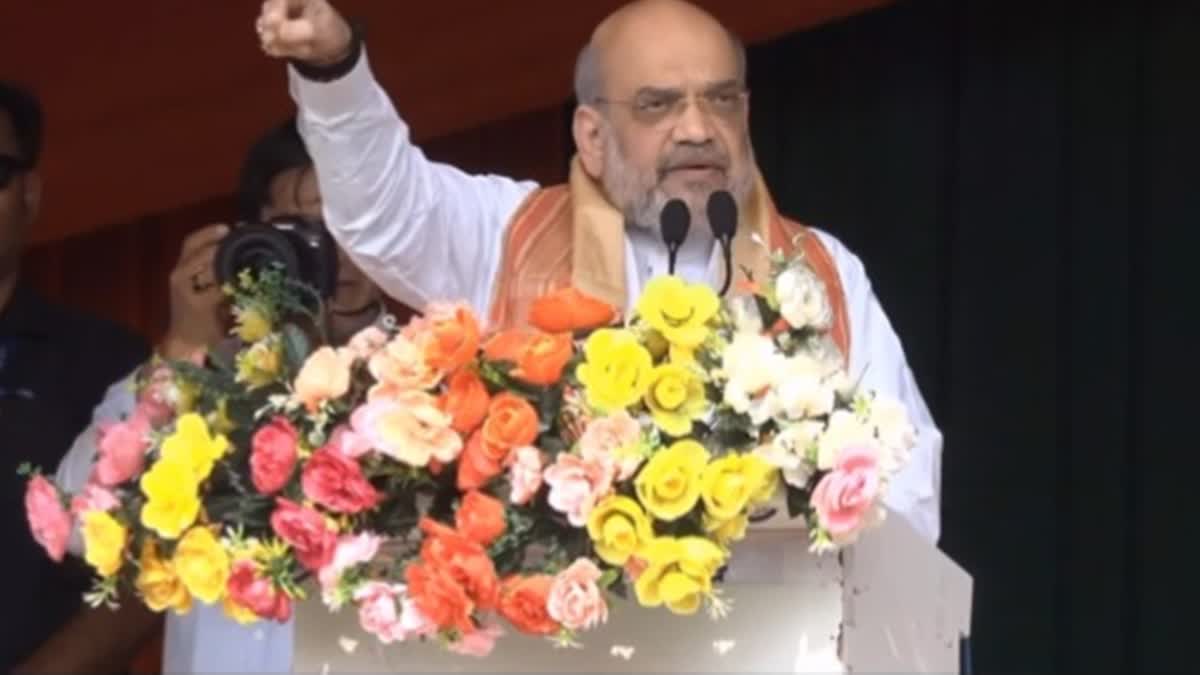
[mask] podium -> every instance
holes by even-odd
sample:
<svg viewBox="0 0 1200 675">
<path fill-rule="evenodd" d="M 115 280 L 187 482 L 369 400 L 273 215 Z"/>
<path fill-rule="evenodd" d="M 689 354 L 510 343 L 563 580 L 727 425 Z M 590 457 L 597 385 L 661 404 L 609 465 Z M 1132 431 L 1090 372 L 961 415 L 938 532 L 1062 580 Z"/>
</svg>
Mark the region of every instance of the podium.
<svg viewBox="0 0 1200 675">
<path fill-rule="evenodd" d="M 960 673 L 960 639 L 969 636 L 972 580 L 965 572 L 918 535 L 900 517 L 889 513 L 883 524 L 867 532 L 857 544 L 838 553 L 819 556 L 808 553 L 806 533 L 781 516 L 752 528 L 736 548 L 723 582 L 723 597 L 733 601 L 731 613 L 715 621 L 702 611 L 691 617 L 672 616 L 666 608 L 642 609 L 633 598 L 611 602 L 608 624 L 581 634 L 582 648 L 559 648 L 546 639 L 523 636 L 508 626 L 489 658 L 456 655 L 433 643 L 413 642 L 385 645 L 359 628 L 353 606 L 331 614 L 315 597 L 296 608 L 294 672 L 323 673 L 410 672 L 631 672 Z"/>
</svg>

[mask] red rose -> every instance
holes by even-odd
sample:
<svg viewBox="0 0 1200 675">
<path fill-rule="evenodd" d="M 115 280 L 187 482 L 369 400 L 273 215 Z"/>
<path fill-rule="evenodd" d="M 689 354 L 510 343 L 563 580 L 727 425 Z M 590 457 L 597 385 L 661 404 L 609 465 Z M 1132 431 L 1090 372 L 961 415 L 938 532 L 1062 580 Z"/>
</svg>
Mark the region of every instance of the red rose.
<svg viewBox="0 0 1200 675">
<path fill-rule="evenodd" d="M 237 604 L 253 612 L 261 618 L 274 620 L 285 624 L 291 617 L 291 605 L 289 597 L 274 586 L 271 580 L 258 574 L 257 567 L 253 561 L 243 559 L 234 564 L 227 582 L 227 594 Z"/>
<path fill-rule="evenodd" d="M 322 515 L 309 507 L 302 507 L 286 499 L 278 498 L 276 508 L 271 517 L 271 526 L 275 533 L 294 549 L 298 561 L 307 569 L 315 572 L 331 562 L 337 542 L 337 533 L 328 527 Z"/>
<path fill-rule="evenodd" d="M 297 460 L 298 433 L 286 418 L 277 417 L 268 425 L 257 430 L 252 439 L 252 450 L 250 459 L 251 477 L 256 488 L 263 494 L 272 494 L 282 489 L 289 481 Z"/>
<path fill-rule="evenodd" d="M 310 499 L 335 512 L 354 514 L 374 507 L 380 501 L 380 495 L 364 476 L 360 466 L 356 461 L 327 446 L 312 454 L 302 472 L 301 483 L 304 494 Z"/>
</svg>

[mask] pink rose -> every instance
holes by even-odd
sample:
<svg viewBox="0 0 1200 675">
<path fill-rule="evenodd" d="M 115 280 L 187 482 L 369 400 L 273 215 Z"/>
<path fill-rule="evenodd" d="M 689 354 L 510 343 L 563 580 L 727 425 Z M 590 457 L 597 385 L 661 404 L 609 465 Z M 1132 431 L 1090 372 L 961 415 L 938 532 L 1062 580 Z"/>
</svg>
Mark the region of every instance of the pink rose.
<svg viewBox="0 0 1200 675">
<path fill-rule="evenodd" d="M 357 459 L 369 453 L 373 449 L 369 441 L 361 435 L 356 433 L 345 425 L 338 425 L 331 434 L 327 446 L 352 459 Z"/>
<path fill-rule="evenodd" d="M 597 460 L 586 460 L 578 456 L 567 453 L 562 453 L 557 456 L 556 463 L 545 470 L 543 479 L 550 487 L 548 502 L 552 508 L 567 515 L 570 523 L 578 528 L 586 525 L 588 515 L 599 499 L 608 494 L 611 488 L 615 470 L 610 463 Z"/>
<path fill-rule="evenodd" d="M 863 524 L 864 516 L 873 506 L 880 489 L 880 478 L 877 453 L 872 447 L 852 445 L 841 450 L 831 471 L 821 478 L 812 494 L 812 503 L 817 514 L 818 522 L 834 539 L 844 539 L 855 534 Z"/>
<path fill-rule="evenodd" d="M 602 593 L 597 584 L 602 575 L 601 571 L 589 558 L 579 558 L 569 567 L 556 575 L 551 586 L 547 602 L 547 608 L 549 616 L 568 629 L 576 631 L 590 629 L 607 621 L 608 609 Z"/>
<path fill-rule="evenodd" d="M 93 483 L 89 483 L 82 492 L 73 497 L 71 503 L 71 512 L 74 517 L 80 518 L 86 513 L 92 511 L 99 511 L 106 512 L 116 508 L 120 505 L 119 501 L 111 491 L 100 485 Z"/>
<path fill-rule="evenodd" d="M 415 603 L 410 600 L 403 600 L 402 609 L 397 606 L 404 587 L 375 581 L 363 584 L 355 593 L 354 598 L 358 605 L 358 615 L 360 624 L 365 631 L 375 635 L 385 644 L 403 641 L 414 636 L 430 635 L 436 633 L 437 629 L 416 607 Z"/>
<path fill-rule="evenodd" d="M 256 488 L 263 494 L 272 494 L 282 489 L 289 482 L 297 460 L 298 433 L 286 418 L 277 417 L 268 425 L 257 430 L 252 439 L 252 448 L 250 460 L 251 478 Z"/>
<path fill-rule="evenodd" d="M 272 619 L 281 623 L 287 622 L 291 616 L 291 604 L 289 596 L 278 589 L 270 579 L 259 575 L 257 566 L 252 560 L 242 559 L 233 564 L 227 583 L 227 595 L 237 604 L 251 611 L 258 616 L 265 619 Z"/>
<path fill-rule="evenodd" d="M 297 560 L 307 569 L 314 572 L 329 564 L 332 559 L 337 542 L 337 533 L 329 527 L 322 515 L 309 507 L 302 507 L 286 499 L 278 498 L 277 506 L 271 517 L 271 525 L 274 532 L 295 550 Z"/>
<path fill-rule="evenodd" d="M 135 414 L 124 421 L 109 425 L 102 426 L 99 432 L 98 457 L 93 476 L 96 481 L 106 486 L 115 486 L 132 478 L 143 470 L 145 455 L 149 442 L 150 423 L 146 417 Z"/>
<path fill-rule="evenodd" d="M 623 410 L 608 416 L 594 419 L 588 423 L 580 440 L 580 453 L 583 459 L 612 462 L 619 481 L 627 480 L 635 474 L 643 459 L 636 447 L 640 440 L 641 430 L 638 422 L 625 411 Z"/>
<path fill-rule="evenodd" d="M 50 558 L 60 563 L 65 553 L 70 532 L 71 524 L 70 516 L 65 509 L 57 489 L 51 482 L 41 475 L 35 475 L 28 482 L 25 497 L 25 504 L 27 519 L 34 538 L 46 551 Z"/>
<path fill-rule="evenodd" d="M 171 421 L 176 412 L 174 403 L 178 397 L 178 390 L 174 380 L 174 373 L 167 365 L 161 365 L 154 368 L 150 374 L 145 385 L 139 393 L 135 414 L 144 417 L 153 428 L 159 428 Z"/>
<path fill-rule="evenodd" d="M 527 446 L 515 449 L 509 457 L 511 490 L 510 499 L 515 504 L 521 505 L 526 503 L 535 496 L 542 484 L 542 472 L 544 460 L 542 454 L 536 447 Z"/>
<path fill-rule="evenodd" d="M 493 649 L 496 641 L 503 633 L 502 629 L 495 625 L 486 625 L 462 636 L 455 642 L 449 644 L 448 649 L 457 654 L 481 658 L 489 655 Z"/>
<path fill-rule="evenodd" d="M 354 335 L 345 347 L 355 358 L 367 361 L 388 342 L 389 336 L 377 326 L 371 325 Z"/>
<path fill-rule="evenodd" d="M 354 514 L 373 508 L 380 501 L 380 495 L 363 474 L 359 463 L 328 447 L 323 447 L 312 455 L 305 464 L 301 478 L 302 489 L 306 497 L 335 512 Z"/>
<path fill-rule="evenodd" d="M 382 540 L 379 536 L 369 532 L 365 532 L 355 535 L 344 535 L 338 540 L 330 563 L 320 569 L 318 576 L 323 593 L 327 595 L 332 595 L 346 570 L 374 559 L 378 552 Z"/>
</svg>

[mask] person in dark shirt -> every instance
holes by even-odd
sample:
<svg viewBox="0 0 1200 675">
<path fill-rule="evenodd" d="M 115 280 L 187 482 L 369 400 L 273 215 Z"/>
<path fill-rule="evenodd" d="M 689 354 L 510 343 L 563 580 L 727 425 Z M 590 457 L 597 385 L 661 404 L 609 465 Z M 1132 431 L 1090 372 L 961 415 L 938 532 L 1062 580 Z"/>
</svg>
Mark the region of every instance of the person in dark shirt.
<svg viewBox="0 0 1200 675">
<path fill-rule="evenodd" d="M 3 453 L 0 469 L 0 539 L 5 549 L 4 611 L 0 612 L 0 672 L 111 672 L 127 663 L 147 625 L 144 611 L 126 610 L 117 618 L 108 609 L 92 610 L 81 601 L 92 576 L 78 561 L 52 562 L 31 536 L 23 505 L 25 479 L 18 475 L 18 466 L 27 462 L 52 473 L 78 433 L 90 423 L 92 409 L 111 383 L 149 356 L 147 342 L 119 326 L 46 301 L 20 279 L 20 258 L 38 210 L 42 189 L 37 169 L 42 142 L 43 119 L 39 102 L 24 89 L 0 82 L 0 440 Z"/>
</svg>

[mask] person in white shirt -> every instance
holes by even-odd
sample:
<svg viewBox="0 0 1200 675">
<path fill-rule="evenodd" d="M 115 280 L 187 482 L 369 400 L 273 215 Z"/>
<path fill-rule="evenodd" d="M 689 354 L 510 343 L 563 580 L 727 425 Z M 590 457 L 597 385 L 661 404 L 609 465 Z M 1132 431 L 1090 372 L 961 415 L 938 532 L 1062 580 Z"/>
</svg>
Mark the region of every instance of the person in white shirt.
<svg viewBox="0 0 1200 675">
<path fill-rule="evenodd" d="M 502 263 L 506 228 L 538 184 L 494 175 L 470 175 L 454 167 L 431 161 L 410 140 L 409 130 L 373 76 L 359 33 L 325 0 L 267 0 L 255 26 L 265 53 L 288 60 L 290 92 L 297 105 L 300 129 L 314 161 L 324 197 L 325 220 L 335 238 L 368 275 L 390 295 L 415 308 L 436 300 L 466 299 L 480 316 L 487 316 Z M 742 198 L 754 172 L 747 114 L 733 115 L 720 87 L 731 81 L 744 87 L 747 66 L 743 46 L 710 15 L 681 0 L 640 0 L 618 10 L 602 23 L 580 55 L 576 76 L 577 107 L 573 129 L 581 164 L 625 217 L 626 306 L 649 278 L 667 272 L 667 248 L 652 226 L 667 198 L 680 197 L 690 205 L 694 223 L 679 256 L 676 273 L 692 281 L 722 282 L 713 263 L 719 253 L 704 221 L 703 198 L 720 188 Z M 901 344 L 876 297 L 860 260 L 830 233 L 810 228 L 833 258 L 846 299 L 851 336 L 849 363 L 852 376 L 862 375 L 862 385 L 903 401 L 919 435 L 911 460 L 889 487 L 888 506 L 930 542 L 939 541 L 942 437 L 917 386 Z"/>
<path fill-rule="evenodd" d="M 167 614 L 163 650 L 163 668 L 166 673 L 287 672 L 291 670 L 294 622 L 261 621 L 245 627 L 226 616 L 221 606 L 195 602 L 187 615 Z M 321 216 L 321 197 L 308 155 L 292 119 L 270 130 L 252 147 L 244 163 L 238 187 L 239 215 L 245 221 L 262 221 L 277 217 L 300 218 L 317 225 Z M 186 239 L 180 259 L 171 275 L 171 322 L 157 351 L 166 358 L 183 359 L 206 347 L 224 348 L 230 345 L 227 337 L 229 323 L 222 310 L 224 297 L 214 277 L 214 260 L 218 244 L 230 229 L 223 225 L 212 225 L 196 231 Z M 131 375 L 109 387 L 103 401 L 93 410 L 93 423 L 78 436 L 56 471 L 56 481 L 67 490 L 75 493 L 84 487 L 93 471 L 100 425 L 118 421 L 133 413 L 136 406 Z M 331 338 L 342 343 L 361 329 L 385 316 L 381 291 L 339 251 L 338 287 L 329 305 Z M 82 554 L 82 541 L 76 532 L 69 547 L 74 555 Z"/>
</svg>

